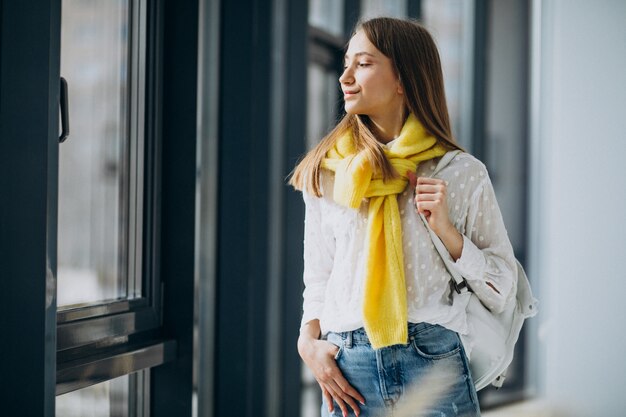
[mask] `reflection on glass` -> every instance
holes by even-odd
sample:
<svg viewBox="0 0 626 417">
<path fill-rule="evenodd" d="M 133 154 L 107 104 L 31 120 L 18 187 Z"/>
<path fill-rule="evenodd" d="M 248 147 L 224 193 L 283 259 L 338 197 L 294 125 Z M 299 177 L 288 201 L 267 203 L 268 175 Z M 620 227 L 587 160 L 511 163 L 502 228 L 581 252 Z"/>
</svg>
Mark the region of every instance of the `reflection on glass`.
<svg viewBox="0 0 626 417">
<path fill-rule="evenodd" d="M 337 111 L 341 103 L 339 101 L 339 89 L 338 76 L 335 71 L 331 71 L 318 64 L 310 62 L 308 70 L 308 86 L 307 103 L 308 107 L 307 122 L 307 145 L 309 149 L 315 146 L 330 130 L 336 122 L 337 118 Z"/>
<path fill-rule="evenodd" d="M 361 17 L 366 19 L 375 17 L 384 16 L 402 18 L 407 17 L 407 0 L 389 0 L 385 1 L 375 0 L 361 0 Z"/>
<path fill-rule="evenodd" d="M 460 144 L 469 148 L 470 143 L 469 110 L 472 82 L 471 76 L 472 60 L 471 36 L 466 32 L 471 29 L 471 11 L 463 0 L 423 0 L 421 4 L 422 21 L 436 40 L 442 63 L 447 102 L 453 133 Z"/>
<path fill-rule="evenodd" d="M 113 413 L 113 410 L 128 409 L 128 375 L 65 394 L 61 395 L 56 398 L 56 411 L 55 415 L 58 417 L 108 417 L 119 416 L 119 413 Z M 127 416 L 127 412 L 121 415 Z"/>
<path fill-rule="evenodd" d="M 309 24 L 316 27 L 324 30 L 334 35 L 339 36 L 343 36 L 344 0 L 309 0 Z"/>
<path fill-rule="evenodd" d="M 60 147 L 58 242 L 58 305 L 63 306 L 118 298 L 127 296 L 125 276 L 127 225 L 128 141 L 128 106 L 129 1 L 62 0 L 62 33 L 61 74 L 68 80 L 71 135 Z"/>
</svg>

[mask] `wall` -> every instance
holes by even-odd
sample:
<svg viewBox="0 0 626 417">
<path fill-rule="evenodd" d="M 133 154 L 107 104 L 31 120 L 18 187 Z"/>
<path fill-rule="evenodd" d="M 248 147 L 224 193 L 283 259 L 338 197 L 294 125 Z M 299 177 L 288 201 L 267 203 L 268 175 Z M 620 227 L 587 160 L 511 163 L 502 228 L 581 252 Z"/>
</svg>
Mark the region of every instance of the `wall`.
<svg viewBox="0 0 626 417">
<path fill-rule="evenodd" d="M 535 357 L 537 389 L 549 403 L 557 405 L 565 416 L 623 415 L 626 404 L 626 364 L 622 352 L 626 343 L 625 318 L 626 273 L 621 262 L 626 252 L 626 179 L 623 162 L 626 150 L 626 2 L 617 0 L 589 1 L 551 0 L 541 3 L 540 63 L 534 80 L 538 93 L 534 102 L 532 157 L 532 211 L 533 227 L 531 261 L 535 284 L 542 309 L 535 323 L 539 342 Z"/>
</svg>

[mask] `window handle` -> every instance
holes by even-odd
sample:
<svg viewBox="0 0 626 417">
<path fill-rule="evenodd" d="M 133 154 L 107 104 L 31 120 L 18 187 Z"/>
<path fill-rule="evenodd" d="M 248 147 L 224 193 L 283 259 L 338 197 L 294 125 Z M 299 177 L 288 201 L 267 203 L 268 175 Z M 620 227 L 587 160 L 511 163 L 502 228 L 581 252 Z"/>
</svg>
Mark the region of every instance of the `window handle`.
<svg viewBox="0 0 626 417">
<path fill-rule="evenodd" d="M 59 143 L 62 143 L 66 140 L 70 133 L 69 117 L 68 96 L 68 86 L 67 81 L 62 76 L 60 79 L 60 100 L 61 122 L 61 134 L 59 138 Z"/>
</svg>

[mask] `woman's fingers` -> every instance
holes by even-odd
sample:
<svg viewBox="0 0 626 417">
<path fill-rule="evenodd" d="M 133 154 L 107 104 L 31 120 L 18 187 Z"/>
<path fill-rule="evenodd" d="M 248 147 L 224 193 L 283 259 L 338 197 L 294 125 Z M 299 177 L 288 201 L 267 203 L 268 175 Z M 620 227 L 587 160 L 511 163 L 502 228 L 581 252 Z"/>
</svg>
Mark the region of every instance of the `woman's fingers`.
<svg viewBox="0 0 626 417">
<path fill-rule="evenodd" d="M 333 401 L 333 399 L 331 395 L 328 391 L 324 386 L 325 385 L 320 385 L 322 392 L 322 394 L 328 406 L 329 413 L 330 412 L 332 412 L 334 408 Z"/>
<path fill-rule="evenodd" d="M 334 380 L 341 390 L 351 397 L 355 399 L 361 403 L 361 404 L 365 404 L 365 400 L 363 396 L 353 387 L 349 383 L 341 373 L 340 373 Z"/>
<path fill-rule="evenodd" d="M 423 184 L 441 184 L 446 185 L 446 181 L 445 181 L 441 179 L 429 177 L 417 177 L 417 183 L 418 185 Z"/>
<path fill-rule="evenodd" d="M 417 203 L 417 208 L 419 212 L 428 211 L 432 211 L 437 208 L 438 204 L 438 202 L 434 201 L 421 201 Z"/>
<path fill-rule="evenodd" d="M 335 392 L 341 399 L 344 403 L 349 405 L 354 411 L 354 412 L 357 416 L 360 414 L 360 410 L 354 398 L 352 397 L 347 393 L 337 384 L 333 380 L 333 388 Z"/>
<path fill-rule="evenodd" d="M 357 400 L 363 405 L 365 401 L 362 395 L 355 389 L 351 386 L 342 374 L 338 367 L 331 372 L 327 373 L 325 377 L 321 379 L 321 385 L 328 390 L 330 394 L 340 406 L 343 411 L 346 403 L 353 409 L 356 415 L 360 415 L 360 410 L 356 402 Z"/>
<path fill-rule="evenodd" d="M 416 194 L 421 193 L 419 194 L 426 193 L 433 193 L 440 192 L 444 190 L 444 187 L 440 185 L 426 184 L 417 184 L 415 187 Z"/>
<path fill-rule="evenodd" d="M 313 344 L 311 349 L 308 354 L 304 355 L 305 362 L 313 372 L 322 390 L 323 395 L 329 406 L 329 412 L 333 410 L 333 400 L 338 404 L 344 414 L 347 415 L 347 405 L 352 408 L 357 416 L 361 413 L 356 401 L 358 401 L 364 404 L 365 400 L 361 394 L 349 384 L 343 375 L 334 358 L 339 348 L 335 345 L 326 341 L 318 340 Z"/>
<path fill-rule="evenodd" d="M 432 201 L 441 200 L 444 198 L 444 194 L 441 192 L 437 191 L 437 192 L 425 194 L 421 194 L 418 196 L 416 196 L 416 202 L 427 201 Z"/>
<path fill-rule="evenodd" d="M 424 177 L 419 177 L 417 180 L 417 184 L 415 187 L 415 195 L 414 200 L 418 211 L 423 212 L 425 210 L 429 210 L 436 207 L 436 205 L 424 205 L 423 202 L 434 202 L 437 204 L 445 203 L 446 191 L 446 183 L 442 180 Z"/>
<path fill-rule="evenodd" d="M 360 415 L 360 410 L 353 398 L 348 395 L 337 385 L 335 381 L 331 381 L 331 382 L 327 384 L 327 388 L 331 393 L 334 400 L 339 406 L 344 416 L 348 416 L 348 411 L 347 404 L 353 409 L 356 416 Z"/>
</svg>

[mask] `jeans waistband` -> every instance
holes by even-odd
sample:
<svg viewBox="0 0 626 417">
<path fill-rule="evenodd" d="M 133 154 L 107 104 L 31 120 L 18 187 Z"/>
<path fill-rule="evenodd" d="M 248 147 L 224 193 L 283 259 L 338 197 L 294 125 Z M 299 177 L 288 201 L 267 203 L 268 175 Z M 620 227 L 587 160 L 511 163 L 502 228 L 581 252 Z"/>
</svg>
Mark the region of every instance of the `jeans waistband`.
<svg viewBox="0 0 626 417">
<path fill-rule="evenodd" d="M 343 332 L 329 332 L 327 336 L 327 340 L 336 344 L 340 343 L 347 348 L 351 348 L 354 344 L 364 344 L 369 345 L 370 341 L 364 328 L 362 327 L 355 330 Z M 408 323 L 408 331 L 409 341 L 418 333 L 430 327 L 437 326 L 429 323 L 421 322 L 423 323 Z"/>
</svg>

